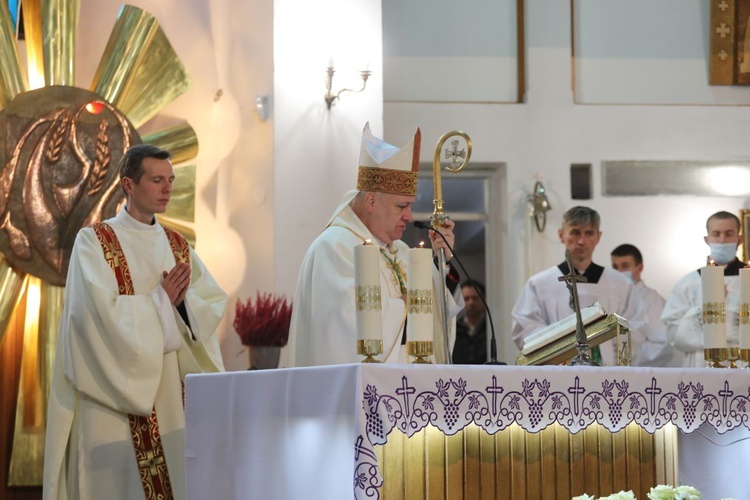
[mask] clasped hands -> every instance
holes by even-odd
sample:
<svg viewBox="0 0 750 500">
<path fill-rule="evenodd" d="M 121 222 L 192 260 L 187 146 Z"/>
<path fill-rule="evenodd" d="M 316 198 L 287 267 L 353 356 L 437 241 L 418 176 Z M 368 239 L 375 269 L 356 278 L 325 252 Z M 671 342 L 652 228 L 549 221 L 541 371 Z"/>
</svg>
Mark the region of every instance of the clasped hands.
<svg viewBox="0 0 750 500">
<path fill-rule="evenodd" d="M 429 236 L 433 250 L 436 252 L 441 248 L 445 248 L 446 262 L 450 261 L 453 256 L 451 249 L 448 246 L 443 238 L 433 230 L 429 230 Z M 455 236 L 453 231 L 455 226 L 455 222 L 447 218 L 442 224 L 440 231 L 447 241 L 451 248 L 454 247 Z"/>
<path fill-rule="evenodd" d="M 190 264 L 183 262 L 179 262 L 168 272 L 163 270 L 162 277 L 163 279 L 161 285 L 167 294 L 171 303 L 176 307 L 182 303 L 186 295 L 190 282 L 191 275 Z"/>
</svg>

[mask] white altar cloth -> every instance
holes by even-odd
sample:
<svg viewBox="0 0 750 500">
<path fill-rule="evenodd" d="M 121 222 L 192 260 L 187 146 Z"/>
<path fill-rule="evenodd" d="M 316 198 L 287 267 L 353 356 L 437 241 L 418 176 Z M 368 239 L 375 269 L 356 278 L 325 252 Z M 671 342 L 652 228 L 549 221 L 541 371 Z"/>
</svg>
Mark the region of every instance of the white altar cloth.
<svg viewBox="0 0 750 500">
<path fill-rule="evenodd" d="M 750 424 L 750 374 L 747 370 L 608 367 L 604 368 L 548 366 L 536 367 L 504 366 L 359 364 L 195 375 L 186 377 L 186 458 L 188 499 L 269 498 L 275 499 L 326 498 L 378 498 L 381 479 L 373 446 L 384 443 L 394 429 L 410 436 L 430 424 L 450 436 L 472 423 L 493 434 L 515 423 L 529 432 L 538 432 L 555 422 L 575 433 L 596 422 L 614 433 L 633 421 L 650 433 L 670 422 L 689 434 L 705 423 L 720 435 L 740 427 L 745 435 Z"/>
</svg>

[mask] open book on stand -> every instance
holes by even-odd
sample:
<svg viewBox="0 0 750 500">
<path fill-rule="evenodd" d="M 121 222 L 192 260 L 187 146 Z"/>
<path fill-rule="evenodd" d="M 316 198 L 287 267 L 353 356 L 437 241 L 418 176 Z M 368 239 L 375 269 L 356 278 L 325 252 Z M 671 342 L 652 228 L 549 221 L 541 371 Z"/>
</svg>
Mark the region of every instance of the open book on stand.
<svg viewBox="0 0 750 500">
<path fill-rule="evenodd" d="M 523 349 L 516 359 L 516 364 L 523 365 L 540 365 L 565 363 L 577 354 L 576 329 L 576 316 L 574 312 L 571 315 L 536 332 L 526 338 Z M 617 364 L 621 366 L 629 366 L 631 361 L 630 346 L 630 331 L 628 321 L 617 314 L 607 314 L 602 305 L 598 302 L 580 311 L 588 343 L 591 348 L 611 339 L 616 339 L 617 357 Z"/>
</svg>

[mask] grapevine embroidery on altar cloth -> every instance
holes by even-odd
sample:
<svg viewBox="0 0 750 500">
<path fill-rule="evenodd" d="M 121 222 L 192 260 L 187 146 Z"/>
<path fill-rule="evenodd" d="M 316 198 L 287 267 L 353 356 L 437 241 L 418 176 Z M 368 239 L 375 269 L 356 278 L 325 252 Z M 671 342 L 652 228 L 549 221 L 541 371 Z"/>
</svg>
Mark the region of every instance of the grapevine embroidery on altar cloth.
<svg viewBox="0 0 750 500">
<path fill-rule="evenodd" d="M 617 432 L 633 421 L 650 433 L 671 422 L 684 432 L 692 432 L 706 421 L 720 433 L 742 426 L 750 427 L 750 389 L 747 382 L 730 384 L 728 377 L 721 383 L 714 379 L 709 390 L 700 376 L 665 376 L 663 381 L 655 376 L 634 378 L 587 376 L 539 377 L 510 377 L 506 380 L 494 375 L 490 376 L 464 377 L 436 376 L 428 380 L 423 374 L 411 376 L 401 373 L 398 379 L 390 377 L 386 386 L 381 378 L 372 383 L 364 376 L 362 392 L 363 427 L 356 446 L 355 498 L 379 498 L 376 484 L 382 483 L 373 449 L 377 445 L 383 445 L 392 431 L 397 430 L 410 437 L 431 424 L 447 435 L 453 435 L 472 423 L 492 435 L 515 423 L 529 432 L 536 433 L 557 422 L 574 434 L 597 422 L 612 432 Z"/>
</svg>

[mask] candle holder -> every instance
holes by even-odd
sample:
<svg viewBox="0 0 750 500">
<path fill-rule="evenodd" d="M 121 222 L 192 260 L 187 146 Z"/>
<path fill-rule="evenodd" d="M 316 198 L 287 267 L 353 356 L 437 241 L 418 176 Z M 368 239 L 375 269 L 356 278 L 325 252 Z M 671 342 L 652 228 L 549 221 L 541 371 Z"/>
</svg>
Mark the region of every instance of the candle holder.
<svg viewBox="0 0 750 500">
<path fill-rule="evenodd" d="M 408 354 L 415 357 L 415 360 L 411 364 L 432 364 L 432 362 L 429 358 L 433 353 L 433 341 L 411 341 L 406 344 Z"/>
<path fill-rule="evenodd" d="M 360 362 L 365 363 L 380 363 L 383 362 L 373 357 L 382 354 L 383 350 L 383 341 L 376 339 L 357 339 L 357 354 L 366 357 Z"/>
<path fill-rule="evenodd" d="M 704 351 L 704 359 L 706 360 L 708 368 L 723 368 L 722 362 L 728 359 L 728 352 L 727 348 L 705 348 Z"/>
<path fill-rule="evenodd" d="M 739 359 L 739 351 L 740 351 L 739 347 L 729 347 L 727 349 L 728 355 L 726 359 L 729 368 L 738 368 L 737 362 Z"/>
<path fill-rule="evenodd" d="M 740 367 L 743 368 L 750 368 L 750 349 L 739 348 L 739 355 Z"/>
</svg>

